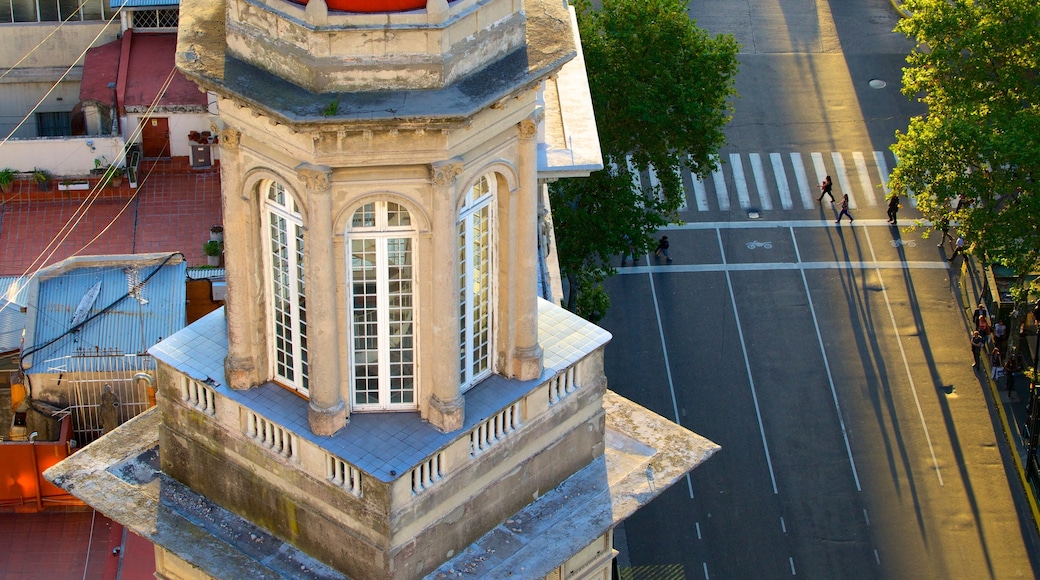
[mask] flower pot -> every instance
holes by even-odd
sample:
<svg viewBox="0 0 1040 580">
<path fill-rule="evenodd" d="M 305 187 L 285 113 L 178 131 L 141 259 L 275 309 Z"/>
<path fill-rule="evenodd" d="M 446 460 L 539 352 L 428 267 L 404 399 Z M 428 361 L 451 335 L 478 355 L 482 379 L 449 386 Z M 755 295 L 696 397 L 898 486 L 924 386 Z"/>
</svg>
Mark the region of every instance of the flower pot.
<svg viewBox="0 0 1040 580">
<path fill-rule="evenodd" d="M 207 255 L 207 263 L 209 266 L 218 267 L 220 264 L 220 256 L 211 256 Z"/>
</svg>

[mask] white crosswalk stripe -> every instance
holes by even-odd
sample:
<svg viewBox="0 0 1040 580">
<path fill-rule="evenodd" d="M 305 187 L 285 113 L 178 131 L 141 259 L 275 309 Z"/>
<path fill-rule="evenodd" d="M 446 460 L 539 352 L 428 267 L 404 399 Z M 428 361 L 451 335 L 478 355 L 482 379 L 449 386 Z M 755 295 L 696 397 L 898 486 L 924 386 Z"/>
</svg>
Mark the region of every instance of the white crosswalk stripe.
<svg viewBox="0 0 1040 580">
<path fill-rule="evenodd" d="M 717 158 L 718 167 L 709 178 L 690 174 L 690 184 L 685 183 L 681 169 L 675 174 L 683 188 L 679 212 L 730 211 L 733 204 L 743 210 L 780 211 L 811 210 L 818 209 L 819 185 L 829 174 L 834 182 L 834 193 L 839 202 L 842 194 L 849 194 L 851 208 L 880 206 L 890 193 L 887 183 L 891 167 L 898 162 L 890 152 L 882 151 L 835 151 L 831 152 L 770 152 L 728 153 L 724 164 Z M 659 187 L 659 176 L 651 166 L 642 177 L 636 170 L 630 157 L 625 160 L 633 172 L 633 188 Z M 828 197 L 822 203 L 824 208 L 831 208 Z M 765 154 L 769 157 L 767 169 L 764 158 Z"/>
<path fill-rule="evenodd" d="M 726 186 L 725 177 L 720 163 L 719 169 L 712 172 L 712 176 L 716 191 L 716 195 L 719 206 L 719 210 L 724 211 L 729 211 L 730 207 L 729 199 Z"/>
<path fill-rule="evenodd" d="M 847 194 L 849 198 L 849 209 L 856 209 L 858 205 L 848 177 L 843 155 L 839 152 L 832 152 L 832 158 L 835 168 L 835 175 L 840 189 L 838 197 L 842 194 Z"/>
<path fill-rule="evenodd" d="M 803 166 L 801 154 L 797 152 L 792 152 L 790 156 L 797 183 L 797 186 L 804 209 L 813 209 L 813 193 L 810 187 L 804 165 Z"/>
<path fill-rule="evenodd" d="M 737 194 L 738 202 L 741 208 L 745 209 L 750 206 L 750 198 L 745 175 L 741 158 L 739 154 L 730 154 L 730 160 L 734 181 L 734 185 Z"/>
<path fill-rule="evenodd" d="M 770 158 L 777 186 L 782 208 L 788 210 L 793 209 L 793 202 L 791 198 L 790 190 L 785 170 L 783 164 L 783 159 L 779 153 L 770 153 Z"/>
<path fill-rule="evenodd" d="M 853 160 L 856 167 L 864 198 L 870 206 L 874 206 L 878 203 L 874 194 L 874 186 L 868 171 L 863 153 L 858 151 L 853 153 Z"/>
<path fill-rule="evenodd" d="M 817 190 L 819 190 L 820 186 L 827 176 L 827 171 L 824 164 L 822 153 L 814 152 L 810 154 L 813 161 L 814 168 L 817 178 Z M 817 195 L 817 199 L 822 203 L 822 196 Z"/>
<path fill-rule="evenodd" d="M 759 198 L 760 210 L 769 211 L 773 209 L 772 203 L 769 194 L 769 188 L 766 179 L 760 155 L 756 153 L 750 153 L 749 157 L 756 186 Z M 746 210 L 751 204 L 740 206 Z"/>
</svg>

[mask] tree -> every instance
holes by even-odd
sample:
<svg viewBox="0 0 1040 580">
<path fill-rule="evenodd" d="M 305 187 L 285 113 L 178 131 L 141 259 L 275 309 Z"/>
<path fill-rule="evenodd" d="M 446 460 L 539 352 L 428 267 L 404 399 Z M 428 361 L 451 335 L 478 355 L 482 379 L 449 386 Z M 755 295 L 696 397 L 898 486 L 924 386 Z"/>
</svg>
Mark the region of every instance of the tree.
<svg viewBox="0 0 1040 580">
<path fill-rule="evenodd" d="M 679 0 L 604 0 L 598 10 L 587 0 L 577 0 L 576 9 L 592 99 L 596 113 L 605 168 L 588 178 L 560 180 L 550 188 L 561 268 L 568 283 L 568 308 L 593 319 L 605 309 L 602 280 L 614 272 L 607 260 L 626 251 L 630 244 L 638 251 L 646 252 L 655 231 L 677 217 L 682 198 L 681 167 L 703 178 L 717 167 L 716 153 L 725 140 L 722 130 L 731 117 L 738 46 L 732 35 L 710 36 L 687 17 L 686 3 Z M 633 186 L 635 173 L 654 169 L 660 185 L 637 191 Z M 595 299 L 579 300 L 581 292 L 595 292 Z M 583 311 L 582 304 L 596 304 L 595 311 Z"/>
<path fill-rule="evenodd" d="M 893 150 L 898 160 L 888 184 L 894 192 L 914 197 L 925 218 L 934 222 L 952 219 L 974 253 L 987 260 L 1010 267 L 1020 276 L 1017 300 L 1024 299 L 1024 276 L 1040 265 L 1040 197 L 1036 180 L 1040 178 L 1040 5 L 1034 0 L 906 0 L 904 5 L 913 15 L 902 20 L 896 28 L 917 42 L 917 48 L 909 55 L 903 78 L 903 93 L 926 104 L 927 114 L 912 118 L 906 133 L 898 132 Z"/>
</svg>

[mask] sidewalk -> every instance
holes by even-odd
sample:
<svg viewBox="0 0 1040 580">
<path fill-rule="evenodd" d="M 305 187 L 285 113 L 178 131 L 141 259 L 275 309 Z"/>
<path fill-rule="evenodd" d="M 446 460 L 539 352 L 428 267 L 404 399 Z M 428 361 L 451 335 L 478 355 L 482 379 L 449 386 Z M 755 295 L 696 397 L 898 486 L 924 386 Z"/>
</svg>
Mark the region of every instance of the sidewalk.
<svg viewBox="0 0 1040 580">
<path fill-rule="evenodd" d="M 990 400 L 1009 447 L 1013 467 L 1019 481 L 1018 487 L 1024 494 L 1032 520 L 1032 529 L 1040 533 L 1040 503 L 1036 489 L 1027 479 L 1025 468 L 1028 445 L 1023 430 L 1028 417 L 1026 408 L 1030 398 L 1030 386 L 1028 378 L 1020 372 L 1016 377 L 1014 388 L 1009 395 L 1006 389 L 1006 378 L 991 379 L 990 350 L 987 346 L 980 357 L 981 367 L 978 371 L 989 388 Z M 971 315 L 984 292 L 983 275 L 972 256 L 964 256 L 960 262 L 958 270 L 950 270 L 959 277 L 960 299 L 971 328 Z M 1022 353 L 1027 366 L 1033 366 L 1032 357 L 1036 347 L 1037 335 L 1025 336 L 1026 352 Z"/>
</svg>

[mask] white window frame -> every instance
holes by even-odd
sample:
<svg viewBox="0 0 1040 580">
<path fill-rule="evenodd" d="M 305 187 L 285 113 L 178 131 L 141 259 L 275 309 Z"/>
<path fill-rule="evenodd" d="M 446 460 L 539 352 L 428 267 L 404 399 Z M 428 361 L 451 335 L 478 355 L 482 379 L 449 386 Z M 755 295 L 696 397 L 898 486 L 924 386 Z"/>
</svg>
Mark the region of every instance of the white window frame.
<svg viewBox="0 0 1040 580">
<path fill-rule="evenodd" d="M 269 370 L 275 381 L 305 396 L 309 396 L 309 361 L 307 343 L 306 296 L 303 259 L 303 220 L 295 200 L 282 184 L 269 180 L 261 186 L 262 233 L 268 318 L 268 346 Z M 278 312 L 276 281 L 274 276 L 275 260 L 272 247 L 272 217 L 285 224 L 284 234 L 287 242 L 285 256 L 279 256 L 278 261 L 285 260 L 285 267 L 281 273 L 284 278 L 282 286 L 288 297 L 288 312 L 291 322 L 289 326 L 288 349 L 284 349 L 284 358 L 280 358 L 279 329 Z M 280 199 L 270 200 L 271 194 Z"/>
<path fill-rule="evenodd" d="M 497 195 L 497 181 L 492 173 L 478 178 L 471 187 L 467 189 L 457 224 L 459 271 L 459 367 L 460 389 L 463 393 L 491 374 L 494 369 L 494 331 L 493 307 L 495 299 L 494 258 L 495 202 Z M 479 247 L 475 244 L 474 227 L 481 218 L 486 226 L 484 245 Z M 478 259 L 483 266 L 483 270 L 477 272 Z M 483 278 L 483 284 L 478 285 L 476 277 Z M 474 324 L 475 318 L 480 318 L 482 324 Z"/>
<path fill-rule="evenodd" d="M 419 355 L 418 334 L 419 323 L 417 249 L 417 229 L 409 209 L 396 201 L 377 200 L 365 203 L 353 212 L 347 226 L 345 238 L 348 314 L 348 358 L 350 403 L 352 411 L 413 411 L 418 409 L 419 393 L 418 359 Z M 354 241 L 373 240 L 375 248 L 376 349 L 376 402 L 358 402 L 358 370 L 359 364 L 355 323 L 355 296 L 354 292 L 355 260 Z M 410 308 L 405 307 L 410 317 L 410 347 L 398 345 L 403 360 L 410 354 L 410 360 L 391 361 L 391 354 L 394 350 L 390 328 L 391 296 L 389 289 L 390 256 L 394 240 L 407 240 L 409 244 L 410 288 Z M 410 401 L 393 402 L 393 379 L 411 377 Z M 394 204 L 399 210 L 398 216 L 408 215 L 408 225 L 393 225 L 389 223 L 388 204 Z M 373 219 L 368 225 L 354 225 L 354 216 L 370 210 Z M 411 373 L 395 377 L 391 372 L 391 364 L 399 364 Z"/>
</svg>

